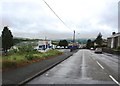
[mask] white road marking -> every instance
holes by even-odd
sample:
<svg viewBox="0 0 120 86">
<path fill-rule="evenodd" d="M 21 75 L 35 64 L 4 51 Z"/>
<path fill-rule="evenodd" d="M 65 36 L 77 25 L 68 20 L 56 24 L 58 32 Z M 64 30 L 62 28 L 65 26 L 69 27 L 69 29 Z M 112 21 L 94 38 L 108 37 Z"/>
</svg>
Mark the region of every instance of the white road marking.
<svg viewBox="0 0 120 86">
<path fill-rule="evenodd" d="M 114 82 L 120 86 L 120 83 L 116 80 L 110 75 L 109 76 Z"/>
<path fill-rule="evenodd" d="M 97 61 L 96 61 L 99 66 L 103 69 L 105 68 Z"/>
<path fill-rule="evenodd" d="M 86 78 L 86 74 L 85 61 L 84 52 L 83 50 L 82 61 L 82 77 L 83 79 Z"/>
</svg>

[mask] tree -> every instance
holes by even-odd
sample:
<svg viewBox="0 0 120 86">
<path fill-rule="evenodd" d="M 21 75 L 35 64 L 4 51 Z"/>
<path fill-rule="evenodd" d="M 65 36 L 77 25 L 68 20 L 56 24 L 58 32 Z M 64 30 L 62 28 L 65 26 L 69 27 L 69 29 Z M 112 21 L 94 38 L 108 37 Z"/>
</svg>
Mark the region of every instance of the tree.
<svg viewBox="0 0 120 86">
<path fill-rule="evenodd" d="M 97 46 L 101 47 L 102 45 L 103 40 L 102 37 L 101 33 L 99 33 L 96 39 L 95 40 L 95 41 L 97 45 Z"/>
<path fill-rule="evenodd" d="M 68 42 L 65 40 L 60 40 L 59 45 L 60 46 L 64 46 L 64 49 L 67 45 L 68 47 Z"/>
<path fill-rule="evenodd" d="M 7 26 L 5 27 L 4 28 L 2 32 L 2 37 L 1 35 L 2 39 L 2 46 L 4 53 L 7 53 L 7 50 L 11 48 L 12 45 L 13 47 L 13 36 L 11 32 Z"/>
<path fill-rule="evenodd" d="M 92 44 L 92 42 L 90 38 L 89 40 L 88 38 L 86 47 L 89 49 L 91 48 Z"/>
</svg>

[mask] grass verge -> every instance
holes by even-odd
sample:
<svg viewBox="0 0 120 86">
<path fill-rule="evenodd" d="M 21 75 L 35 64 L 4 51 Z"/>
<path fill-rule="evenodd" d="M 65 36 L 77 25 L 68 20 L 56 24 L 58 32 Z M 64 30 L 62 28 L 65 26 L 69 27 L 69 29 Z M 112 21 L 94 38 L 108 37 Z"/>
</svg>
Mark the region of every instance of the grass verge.
<svg viewBox="0 0 120 86">
<path fill-rule="evenodd" d="M 53 58 L 54 57 L 62 54 L 63 53 L 57 50 L 49 50 L 46 52 L 41 52 L 43 53 L 39 52 L 31 52 L 17 53 L 12 53 L 11 55 L 11 53 L 6 56 L 2 56 L 2 70 L 4 71 L 10 69 L 21 67 L 29 64 L 43 60 L 50 58 Z"/>
</svg>

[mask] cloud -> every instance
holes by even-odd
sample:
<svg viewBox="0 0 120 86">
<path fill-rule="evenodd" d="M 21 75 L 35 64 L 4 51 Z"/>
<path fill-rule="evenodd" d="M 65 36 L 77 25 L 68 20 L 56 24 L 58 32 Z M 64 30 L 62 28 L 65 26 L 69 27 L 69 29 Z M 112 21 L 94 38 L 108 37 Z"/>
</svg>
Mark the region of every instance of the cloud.
<svg viewBox="0 0 120 86">
<path fill-rule="evenodd" d="M 0 14 L 0 20 L 2 20 L 2 24 L 0 27 L 0 31 L 2 31 L 2 28 L 7 25 L 8 26 L 10 27 L 10 30 L 12 30 L 14 36 L 24 37 L 37 38 L 41 38 L 45 36 L 46 36 L 51 39 L 64 38 L 71 38 L 71 37 L 73 34 L 73 30 L 76 30 L 76 34 L 80 33 L 79 37 L 87 38 L 90 37 L 94 38 L 99 32 L 103 33 L 103 36 L 106 37 L 110 35 L 114 31 L 118 32 L 118 22 L 118 0 L 51 0 L 46 0 L 46 1 L 51 7 L 59 16 L 65 23 L 67 26 L 67 27 L 60 21 L 46 5 L 42 0 L 3 0 L 0 2 L 2 5 L 2 14 Z"/>
</svg>

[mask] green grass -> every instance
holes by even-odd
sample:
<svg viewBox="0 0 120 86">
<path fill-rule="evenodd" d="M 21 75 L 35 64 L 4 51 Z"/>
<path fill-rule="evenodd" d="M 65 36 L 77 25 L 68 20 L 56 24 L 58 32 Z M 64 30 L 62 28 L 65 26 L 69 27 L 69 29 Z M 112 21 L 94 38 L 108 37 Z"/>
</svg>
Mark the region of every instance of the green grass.
<svg viewBox="0 0 120 86">
<path fill-rule="evenodd" d="M 14 68 L 22 66 L 33 62 L 34 61 L 35 62 L 39 60 L 47 59 L 47 58 L 56 56 L 61 54 L 63 53 L 57 50 L 49 50 L 46 52 L 42 52 L 44 53 L 39 52 L 35 51 L 37 52 L 33 51 L 35 52 L 30 51 L 32 52 L 21 52 L 23 53 L 19 52 L 15 52 L 17 53 L 11 52 L 13 53 L 10 52 L 7 56 L 3 56 L 2 59 L 2 67 L 3 69 L 10 68 Z"/>
<path fill-rule="evenodd" d="M 2 69 L 2 56 L 0 56 L 0 69 Z"/>
<path fill-rule="evenodd" d="M 15 60 L 16 61 L 25 60 L 24 56 L 26 56 L 24 54 L 20 55 L 21 54 L 12 54 L 14 55 L 3 56 L 3 60 L 11 60 L 11 61 Z"/>
<path fill-rule="evenodd" d="M 0 62 L 2 62 L 2 56 L 0 56 Z"/>
</svg>

